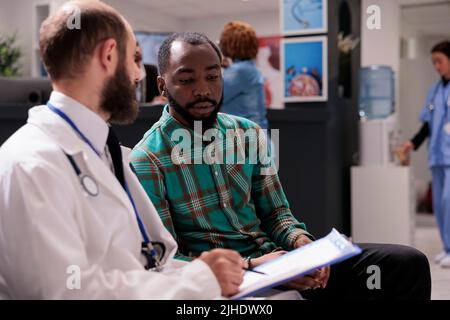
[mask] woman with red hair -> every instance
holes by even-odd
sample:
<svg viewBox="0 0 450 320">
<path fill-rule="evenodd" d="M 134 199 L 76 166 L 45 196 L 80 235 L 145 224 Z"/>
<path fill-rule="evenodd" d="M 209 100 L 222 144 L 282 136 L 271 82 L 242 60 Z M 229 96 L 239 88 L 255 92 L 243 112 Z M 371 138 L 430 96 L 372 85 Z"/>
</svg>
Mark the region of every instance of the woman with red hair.
<svg viewBox="0 0 450 320">
<path fill-rule="evenodd" d="M 255 31 L 248 23 L 235 21 L 226 24 L 221 36 L 219 45 L 226 60 L 230 58 L 232 62 L 224 68 L 224 99 L 222 109 L 223 112 L 246 118 L 258 124 L 262 129 L 268 129 L 268 122 L 266 116 L 264 85 L 264 79 L 260 71 L 257 69 L 255 60 L 258 52 L 258 40 Z"/>
</svg>

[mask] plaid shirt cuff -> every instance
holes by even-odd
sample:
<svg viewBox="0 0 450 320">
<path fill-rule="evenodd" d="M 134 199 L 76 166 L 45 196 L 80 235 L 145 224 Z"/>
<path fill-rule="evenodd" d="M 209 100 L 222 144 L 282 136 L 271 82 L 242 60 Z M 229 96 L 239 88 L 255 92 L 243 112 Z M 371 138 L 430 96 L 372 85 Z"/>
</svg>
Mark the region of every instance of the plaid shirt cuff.
<svg viewBox="0 0 450 320">
<path fill-rule="evenodd" d="M 295 244 L 298 239 L 302 236 L 307 236 L 310 240 L 315 241 L 315 239 L 311 234 L 306 231 L 302 229 L 297 229 L 293 231 L 288 235 L 286 242 L 287 247 L 291 249 L 295 249 Z"/>
</svg>

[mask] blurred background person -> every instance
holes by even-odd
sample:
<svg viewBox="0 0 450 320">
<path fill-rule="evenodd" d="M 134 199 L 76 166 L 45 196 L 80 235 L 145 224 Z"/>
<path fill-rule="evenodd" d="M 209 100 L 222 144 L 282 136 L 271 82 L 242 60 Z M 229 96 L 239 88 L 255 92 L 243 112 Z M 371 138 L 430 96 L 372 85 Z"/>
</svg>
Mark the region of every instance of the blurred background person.
<svg viewBox="0 0 450 320">
<path fill-rule="evenodd" d="M 136 100 L 139 102 L 144 102 L 144 98 L 146 93 L 145 87 L 146 75 L 146 70 L 145 70 L 143 62 L 142 49 L 138 41 L 137 44 L 135 56 L 135 61 L 140 70 L 140 76 L 141 80 L 137 83 L 136 90 Z"/>
<path fill-rule="evenodd" d="M 167 99 L 160 94 L 157 85 L 158 70 L 156 66 L 152 64 L 144 64 L 143 59 L 143 48 L 138 44 L 135 60 L 137 64 L 141 71 L 141 80 L 138 85 L 136 92 L 136 97 L 139 102 L 144 103 L 148 103 L 151 105 L 164 105 L 167 103 Z"/>
<path fill-rule="evenodd" d="M 246 118 L 258 124 L 262 129 L 268 129 L 268 123 L 266 115 L 264 85 L 264 78 L 256 66 L 256 59 L 258 51 L 258 40 L 255 31 L 248 23 L 235 21 L 226 24 L 220 38 L 219 46 L 224 56 L 224 96 L 222 112 Z"/>
<path fill-rule="evenodd" d="M 425 104 L 420 115 L 420 120 L 423 124 L 420 130 L 411 140 L 404 143 L 399 149 L 400 159 L 404 162 L 408 162 L 412 150 L 417 150 L 427 138 L 429 138 L 428 151 L 428 161 L 432 176 L 432 186 L 433 208 L 444 249 L 441 253 L 436 256 L 435 260 L 441 267 L 450 268 L 450 116 L 448 111 L 450 104 L 450 42 L 446 41 L 435 45 L 431 51 L 433 64 L 441 79 L 429 89 Z"/>
<path fill-rule="evenodd" d="M 167 102 L 167 98 L 163 97 L 160 93 L 158 89 L 157 84 L 158 70 L 156 66 L 152 64 L 144 64 L 145 72 L 146 70 L 145 89 L 146 93 L 145 97 L 146 97 L 144 102 L 153 105 L 165 105 Z"/>
</svg>

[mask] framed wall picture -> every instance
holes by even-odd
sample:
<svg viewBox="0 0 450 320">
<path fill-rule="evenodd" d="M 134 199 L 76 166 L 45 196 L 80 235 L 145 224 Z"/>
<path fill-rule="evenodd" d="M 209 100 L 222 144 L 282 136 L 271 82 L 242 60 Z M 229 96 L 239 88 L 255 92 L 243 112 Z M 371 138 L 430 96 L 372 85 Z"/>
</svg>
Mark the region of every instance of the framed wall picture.
<svg viewBox="0 0 450 320">
<path fill-rule="evenodd" d="M 301 35 L 326 33 L 328 30 L 328 13 L 327 0 L 280 0 L 280 15 L 281 33 L 284 35 Z"/>
<path fill-rule="evenodd" d="M 304 37 L 283 39 L 281 49 L 281 68 L 283 75 L 283 98 L 284 102 L 303 102 L 328 101 L 328 73 L 327 36 L 320 36 L 318 37 Z"/>
<path fill-rule="evenodd" d="M 157 62 L 158 52 L 159 48 L 162 43 L 171 33 L 169 32 L 163 32 L 159 33 L 155 32 L 151 32 L 137 31 L 135 33 L 136 39 L 139 43 L 142 49 L 143 61 L 144 64 L 149 64 L 157 66 Z"/>
<path fill-rule="evenodd" d="M 282 73 L 280 69 L 280 56 L 281 36 L 267 36 L 258 38 L 259 44 L 259 48 L 256 60 L 258 68 L 263 75 L 265 81 L 264 86 L 266 103 L 266 107 L 272 109 L 283 109 L 284 107 L 282 85 Z"/>
</svg>

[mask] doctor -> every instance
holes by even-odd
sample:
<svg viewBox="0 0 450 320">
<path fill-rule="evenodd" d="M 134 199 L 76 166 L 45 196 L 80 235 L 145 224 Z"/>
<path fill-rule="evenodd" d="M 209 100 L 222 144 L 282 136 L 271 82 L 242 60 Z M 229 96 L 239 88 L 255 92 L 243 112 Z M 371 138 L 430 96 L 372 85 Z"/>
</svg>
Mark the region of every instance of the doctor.
<svg viewBox="0 0 450 320">
<path fill-rule="evenodd" d="M 129 167 L 129 152 L 121 148 L 107 123 L 131 123 L 139 111 L 133 94 L 141 72 L 135 62 L 136 40 L 128 23 L 112 8 L 100 2 L 70 2 L 44 22 L 40 31 L 40 48 L 43 61 L 53 82 L 54 90 L 48 104 L 30 109 L 27 124 L 17 131 L 0 149 L 0 299 L 211 299 L 236 293 L 243 278 L 243 261 L 238 253 L 228 250 L 213 250 L 201 256 L 192 263 L 175 263 L 176 242 L 162 224 L 155 209 Z M 67 28 L 78 13 L 82 28 Z"/>
<path fill-rule="evenodd" d="M 428 159 L 432 174 L 433 207 L 444 248 L 443 252 L 436 256 L 435 261 L 445 268 L 450 268 L 450 115 L 449 111 L 450 105 L 450 42 L 446 41 L 438 44 L 432 49 L 432 60 L 436 70 L 442 78 L 442 79 L 432 86 L 429 90 L 425 105 L 420 115 L 420 119 L 423 123 L 423 126 L 415 137 L 401 146 L 400 150 L 407 158 L 413 149 L 417 150 L 428 136 L 429 138 Z"/>
</svg>

